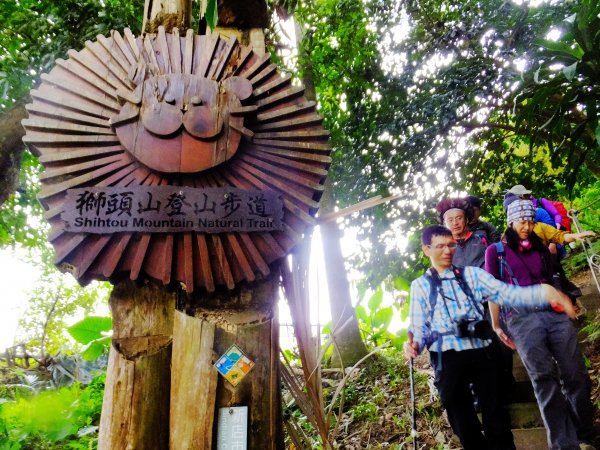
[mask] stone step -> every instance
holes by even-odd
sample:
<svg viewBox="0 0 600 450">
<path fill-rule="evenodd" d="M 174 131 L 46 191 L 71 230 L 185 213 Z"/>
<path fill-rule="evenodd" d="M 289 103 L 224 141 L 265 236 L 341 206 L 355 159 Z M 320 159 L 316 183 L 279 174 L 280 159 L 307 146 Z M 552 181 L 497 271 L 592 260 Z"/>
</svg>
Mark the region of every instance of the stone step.
<svg viewBox="0 0 600 450">
<path fill-rule="evenodd" d="M 600 309 L 600 296 L 594 282 L 592 285 L 585 286 L 581 288 L 583 295 L 578 298 L 582 305 L 587 309 L 588 313 L 592 312 L 596 310 Z"/>
<path fill-rule="evenodd" d="M 517 351 L 513 351 L 513 376 L 517 382 L 530 382 L 529 376 L 525 367 Z"/>
<path fill-rule="evenodd" d="M 544 427 L 539 408 L 536 402 L 524 402 L 522 403 L 513 403 L 506 406 L 508 410 L 511 418 L 511 428 L 515 429 L 526 428 Z"/>
<path fill-rule="evenodd" d="M 548 450 L 546 431 L 544 427 L 537 427 L 533 428 L 520 428 L 512 430 L 515 445 L 517 450 Z"/>
</svg>

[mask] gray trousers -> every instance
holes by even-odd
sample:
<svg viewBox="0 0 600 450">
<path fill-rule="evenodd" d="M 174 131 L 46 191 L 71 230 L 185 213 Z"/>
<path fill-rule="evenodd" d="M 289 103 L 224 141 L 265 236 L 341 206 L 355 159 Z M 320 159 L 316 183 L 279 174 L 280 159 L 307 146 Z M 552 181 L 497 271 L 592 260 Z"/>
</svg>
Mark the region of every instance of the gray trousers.
<svg viewBox="0 0 600 450">
<path fill-rule="evenodd" d="M 567 315 L 549 311 L 537 312 L 513 314 L 507 321 L 507 327 L 528 372 L 547 432 L 548 444 L 551 450 L 579 450 L 579 442 L 593 439 L 593 406 L 590 398 L 591 384 L 583 358 L 578 345 L 576 332 Z"/>
</svg>

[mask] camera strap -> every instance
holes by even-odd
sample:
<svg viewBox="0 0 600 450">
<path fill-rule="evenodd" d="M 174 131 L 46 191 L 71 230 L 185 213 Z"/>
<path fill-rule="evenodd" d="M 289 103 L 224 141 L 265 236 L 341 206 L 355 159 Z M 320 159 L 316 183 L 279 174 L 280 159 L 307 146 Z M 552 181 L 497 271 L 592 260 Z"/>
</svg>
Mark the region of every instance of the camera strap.
<svg viewBox="0 0 600 450">
<path fill-rule="evenodd" d="M 425 274 L 426 278 L 430 284 L 430 292 L 429 299 L 431 320 L 433 320 L 433 314 L 437 301 L 438 293 L 440 293 L 445 302 L 445 296 L 443 291 L 441 278 L 435 269 L 430 269 Z M 464 278 L 462 270 L 459 267 L 451 266 L 455 278 L 460 288 L 464 293 L 469 301 L 480 315 L 484 319 L 485 315 L 482 309 L 477 303 L 470 287 Z M 447 305 L 445 305 L 449 318 L 452 318 L 448 310 Z"/>
<path fill-rule="evenodd" d="M 452 266 L 452 270 L 460 288 L 462 289 L 468 299 L 479 314 L 480 314 L 481 318 L 485 319 L 485 314 L 483 310 L 475 299 L 472 291 L 470 287 L 464 278 L 463 274 L 463 270 L 457 267 Z"/>
<path fill-rule="evenodd" d="M 447 314 L 450 320 L 455 321 L 449 311 L 446 302 L 446 298 L 442 286 L 442 281 L 438 273 L 435 269 L 432 268 L 424 274 L 430 285 L 430 291 L 429 300 L 430 308 L 428 320 L 430 327 L 432 323 L 435 307 L 437 303 L 438 292 L 442 297 Z M 455 278 L 461 289 L 483 319 L 485 318 L 484 312 L 477 304 L 474 298 L 472 290 L 466 281 L 463 276 L 463 272 L 459 267 L 452 266 L 452 270 Z M 437 342 L 437 355 L 439 368 L 442 363 L 442 350 L 443 336 L 454 335 L 454 330 L 443 332 L 437 332 L 432 333 L 432 339 L 431 343 Z"/>
</svg>

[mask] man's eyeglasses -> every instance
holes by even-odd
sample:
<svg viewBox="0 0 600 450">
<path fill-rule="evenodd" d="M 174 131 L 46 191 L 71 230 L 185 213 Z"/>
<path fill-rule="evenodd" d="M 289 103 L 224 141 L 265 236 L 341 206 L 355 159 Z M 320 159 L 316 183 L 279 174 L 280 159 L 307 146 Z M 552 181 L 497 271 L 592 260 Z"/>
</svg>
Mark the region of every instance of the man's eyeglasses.
<svg viewBox="0 0 600 450">
<path fill-rule="evenodd" d="M 457 243 L 455 242 L 449 242 L 451 243 L 443 244 L 438 244 L 434 246 L 431 245 L 427 245 L 428 248 L 440 251 L 444 250 L 446 247 L 451 250 L 455 249 L 457 247 Z"/>
<path fill-rule="evenodd" d="M 459 216 L 455 217 L 452 217 L 445 219 L 444 220 L 445 223 L 449 225 L 463 223 L 465 222 L 465 217 L 463 216 Z"/>
</svg>

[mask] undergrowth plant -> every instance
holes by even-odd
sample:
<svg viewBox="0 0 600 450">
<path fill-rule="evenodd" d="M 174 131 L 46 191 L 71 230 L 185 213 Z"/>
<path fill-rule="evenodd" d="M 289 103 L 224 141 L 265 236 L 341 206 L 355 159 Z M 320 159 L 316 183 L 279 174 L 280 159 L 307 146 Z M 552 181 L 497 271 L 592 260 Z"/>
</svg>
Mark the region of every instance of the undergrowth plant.
<svg viewBox="0 0 600 450">
<path fill-rule="evenodd" d="M 105 380 L 105 373 L 95 377 L 89 385 L 83 386 L 78 383 L 59 389 L 46 390 L 36 394 L 18 394 L 14 401 L 6 400 L 0 405 L 0 449 L 5 450 L 34 449 L 38 450 L 79 449 L 97 449 L 97 425 L 101 411 Z"/>
</svg>

